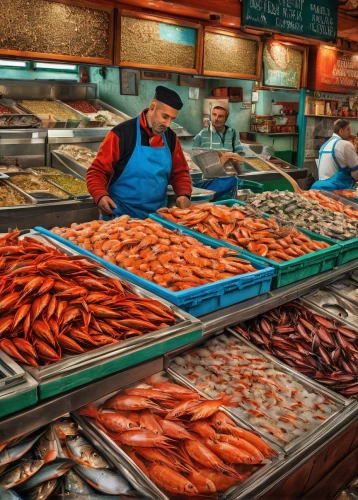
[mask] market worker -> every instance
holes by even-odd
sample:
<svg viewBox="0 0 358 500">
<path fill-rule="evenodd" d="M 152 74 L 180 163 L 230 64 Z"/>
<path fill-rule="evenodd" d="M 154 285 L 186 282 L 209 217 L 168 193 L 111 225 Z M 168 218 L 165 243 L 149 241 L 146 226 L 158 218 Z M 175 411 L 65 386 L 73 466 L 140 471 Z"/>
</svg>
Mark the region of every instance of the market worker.
<svg viewBox="0 0 358 500">
<path fill-rule="evenodd" d="M 218 100 L 214 102 L 214 106 L 211 113 L 211 124 L 207 127 L 203 128 L 196 136 L 193 143 L 193 148 L 204 148 L 229 151 L 235 153 L 239 153 L 243 152 L 243 148 L 236 130 L 231 128 L 226 125 L 226 122 L 229 116 L 229 104 L 225 101 Z"/>
<path fill-rule="evenodd" d="M 171 121 L 175 119 L 183 105 L 182 101 L 177 93 L 163 86 L 158 86 L 148 109 L 144 109 L 138 117 L 119 124 L 110 131 L 104 140 L 95 159 L 87 172 L 86 179 L 88 190 L 97 205 L 102 218 L 107 220 L 126 214 L 132 217 L 145 219 L 151 213 L 166 205 L 167 201 L 166 193 L 168 184 L 171 184 L 176 195 L 176 204 L 183 209 L 189 207 L 192 188 L 191 179 L 188 166 L 175 133 L 169 128 Z"/>
<path fill-rule="evenodd" d="M 325 190 L 327 191 L 345 189 L 353 189 L 357 180 L 358 182 L 358 156 L 353 144 L 349 140 L 351 133 L 350 121 L 343 119 L 338 119 L 334 124 L 333 128 L 334 132 L 332 136 L 321 148 L 319 152 L 319 161 L 318 166 L 319 180 L 312 185 L 311 189 Z"/>
</svg>

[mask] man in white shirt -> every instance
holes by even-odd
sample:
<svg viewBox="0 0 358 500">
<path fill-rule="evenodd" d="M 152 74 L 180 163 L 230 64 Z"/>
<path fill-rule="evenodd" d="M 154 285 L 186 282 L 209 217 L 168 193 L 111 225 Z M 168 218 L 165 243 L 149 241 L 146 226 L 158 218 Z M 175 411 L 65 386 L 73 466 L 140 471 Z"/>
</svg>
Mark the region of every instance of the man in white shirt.
<svg viewBox="0 0 358 500">
<path fill-rule="evenodd" d="M 334 133 L 330 139 L 321 147 L 319 154 L 319 162 L 318 166 L 319 176 L 319 180 L 312 185 L 311 189 L 316 189 L 329 191 L 343 189 L 353 189 L 357 180 L 358 182 L 358 156 L 353 144 L 349 140 L 351 133 L 350 121 L 343 119 L 338 119 L 334 124 Z"/>
</svg>

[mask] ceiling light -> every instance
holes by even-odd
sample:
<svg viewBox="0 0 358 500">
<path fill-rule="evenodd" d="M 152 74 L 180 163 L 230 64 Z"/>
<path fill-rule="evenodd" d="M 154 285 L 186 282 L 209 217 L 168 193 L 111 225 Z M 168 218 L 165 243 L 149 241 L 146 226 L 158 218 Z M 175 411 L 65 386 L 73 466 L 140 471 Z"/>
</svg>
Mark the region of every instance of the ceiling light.
<svg viewBox="0 0 358 500">
<path fill-rule="evenodd" d="M 4 66 L 11 67 L 26 68 L 27 66 L 27 62 L 23 61 L 10 60 L 0 59 L 0 66 Z"/>
<path fill-rule="evenodd" d="M 34 65 L 36 69 L 50 69 L 57 70 L 76 71 L 77 69 L 77 65 L 65 64 L 46 63 L 36 62 Z"/>
</svg>

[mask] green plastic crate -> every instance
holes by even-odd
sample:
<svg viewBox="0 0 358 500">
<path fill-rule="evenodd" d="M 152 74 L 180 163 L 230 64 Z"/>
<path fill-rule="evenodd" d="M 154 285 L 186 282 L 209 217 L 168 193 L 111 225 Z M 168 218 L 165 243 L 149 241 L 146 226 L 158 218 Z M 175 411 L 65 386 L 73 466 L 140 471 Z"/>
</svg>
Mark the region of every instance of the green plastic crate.
<svg viewBox="0 0 358 500">
<path fill-rule="evenodd" d="M 336 243 L 341 247 L 341 251 L 337 259 L 336 265 L 339 266 L 358 258 L 358 237 L 346 241 L 332 240 Z"/>
<path fill-rule="evenodd" d="M 259 256 L 223 240 L 220 240 L 222 245 L 238 251 L 242 254 L 243 258 L 247 255 L 263 262 L 275 269 L 275 274 L 272 281 L 271 289 L 279 288 L 323 272 L 333 269 L 336 263 L 337 258 L 341 251 L 341 247 L 336 241 L 306 230 L 300 229 L 300 231 L 312 239 L 328 243 L 331 247 L 284 262 L 280 263 Z M 203 243 L 210 245 L 215 239 L 181 225 L 173 223 L 156 214 L 151 214 L 150 218 L 171 229 L 180 229 L 183 233 L 191 235 Z M 231 207 L 235 204 L 245 205 L 245 203 L 235 200 L 228 200 L 221 202 L 216 202 L 213 204 L 219 204 Z M 268 218 L 268 215 L 263 214 L 263 217 Z"/>
<path fill-rule="evenodd" d="M 0 418 L 13 413 L 17 412 L 35 404 L 38 402 L 37 382 L 29 375 L 26 373 L 24 383 L 14 387 L 12 390 L 10 388 L 9 392 L 0 397 Z"/>
<path fill-rule="evenodd" d="M 238 178 L 238 188 L 241 189 L 249 189 L 254 193 L 259 193 L 259 194 L 263 193 L 264 189 L 264 185 L 261 183 L 254 181 L 247 180 L 240 178 Z"/>
</svg>

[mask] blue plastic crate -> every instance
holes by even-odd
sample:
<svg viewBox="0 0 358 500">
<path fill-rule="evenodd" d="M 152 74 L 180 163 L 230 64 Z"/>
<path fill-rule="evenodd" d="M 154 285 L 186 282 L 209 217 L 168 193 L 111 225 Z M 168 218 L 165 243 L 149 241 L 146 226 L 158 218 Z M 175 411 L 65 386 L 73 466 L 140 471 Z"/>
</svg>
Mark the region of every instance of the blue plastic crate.
<svg viewBox="0 0 358 500">
<path fill-rule="evenodd" d="M 105 260 L 42 227 L 35 227 L 37 231 L 58 241 L 81 254 L 89 257 L 100 263 L 105 267 L 123 278 L 144 288 L 174 304 L 184 311 L 197 317 L 251 298 L 269 291 L 274 274 L 274 269 L 261 262 L 250 254 L 243 256 L 258 270 L 255 272 L 241 275 L 200 286 L 196 288 L 175 292 L 162 287 L 148 280 L 144 279 Z M 217 248 L 222 246 L 221 242 L 213 240 L 209 245 L 213 248 Z"/>
<path fill-rule="evenodd" d="M 275 275 L 272 281 L 272 289 L 279 288 L 323 272 L 333 269 L 341 251 L 341 247 L 336 241 L 298 227 L 298 229 L 312 239 L 328 243 L 330 247 L 281 263 L 259 256 L 223 240 L 218 240 L 178 224 L 172 222 L 157 214 L 150 214 L 150 218 L 161 224 L 168 229 L 179 230 L 197 239 L 201 242 L 212 247 L 213 242 L 218 242 L 218 246 L 225 246 L 240 252 L 244 258 L 249 260 L 254 256 L 260 263 L 265 263 L 275 269 Z M 233 206 L 234 204 L 245 205 L 243 202 L 236 200 L 228 200 L 224 201 L 214 202 L 215 205 Z M 268 218 L 268 215 L 263 214 L 262 216 Z"/>
</svg>

